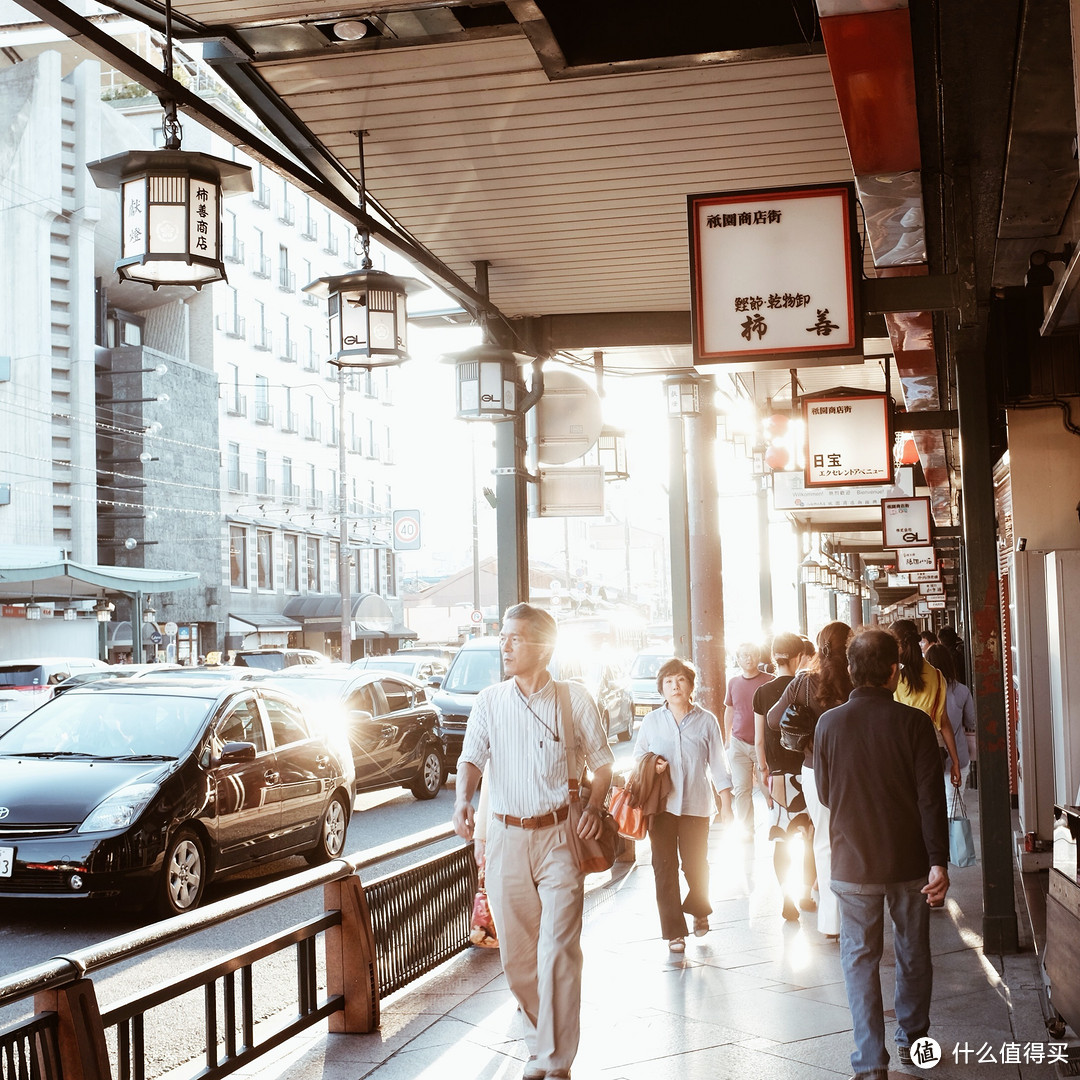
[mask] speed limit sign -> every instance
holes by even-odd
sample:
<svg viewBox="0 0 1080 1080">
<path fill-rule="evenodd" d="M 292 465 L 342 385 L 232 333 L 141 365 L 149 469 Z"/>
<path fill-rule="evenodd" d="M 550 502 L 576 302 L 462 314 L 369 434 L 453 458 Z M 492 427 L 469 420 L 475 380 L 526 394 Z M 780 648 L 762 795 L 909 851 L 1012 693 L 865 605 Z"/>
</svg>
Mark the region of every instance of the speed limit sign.
<svg viewBox="0 0 1080 1080">
<path fill-rule="evenodd" d="M 409 510 L 393 511 L 393 534 L 395 550 L 412 550 L 420 548 L 420 518 L 419 511 Z"/>
<path fill-rule="evenodd" d="M 479 609 L 473 609 L 470 613 L 470 621 L 472 625 L 477 626 L 483 623 L 483 612 Z"/>
</svg>

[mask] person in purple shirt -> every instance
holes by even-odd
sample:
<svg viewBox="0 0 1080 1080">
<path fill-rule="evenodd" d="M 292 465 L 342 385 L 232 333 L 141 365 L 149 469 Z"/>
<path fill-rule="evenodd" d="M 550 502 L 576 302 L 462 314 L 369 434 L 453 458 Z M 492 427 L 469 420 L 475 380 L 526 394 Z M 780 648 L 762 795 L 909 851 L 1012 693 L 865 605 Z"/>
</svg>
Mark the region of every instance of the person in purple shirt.
<svg viewBox="0 0 1080 1080">
<path fill-rule="evenodd" d="M 728 682 L 723 725 L 725 742 L 732 781 L 732 794 L 735 819 L 745 838 L 752 839 L 754 831 L 753 793 L 757 758 L 755 720 L 753 701 L 756 689 L 772 680 L 772 676 L 760 671 L 761 651 L 755 643 L 745 642 L 738 646 L 735 656 L 741 671 Z"/>
<path fill-rule="evenodd" d="M 815 732 L 814 768 L 820 800 L 829 807 L 832 854 L 832 888 L 840 904 L 840 954 L 856 1044 L 850 1060 L 857 1080 L 887 1080 L 889 1066 L 879 968 L 884 944 L 884 903 L 888 903 L 896 965 L 894 1001 L 897 1055 L 902 1066 L 912 1064 L 911 1045 L 928 1033 L 933 973 L 929 929 L 929 908 L 942 906 L 949 886 L 947 868 L 949 844 L 941 760 L 932 722 L 925 712 L 893 700 L 900 670 L 898 645 L 891 634 L 876 628 L 862 628 L 848 644 L 847 659 L 854 688 L 846 702 L 821 714 Z"/>
</svg>

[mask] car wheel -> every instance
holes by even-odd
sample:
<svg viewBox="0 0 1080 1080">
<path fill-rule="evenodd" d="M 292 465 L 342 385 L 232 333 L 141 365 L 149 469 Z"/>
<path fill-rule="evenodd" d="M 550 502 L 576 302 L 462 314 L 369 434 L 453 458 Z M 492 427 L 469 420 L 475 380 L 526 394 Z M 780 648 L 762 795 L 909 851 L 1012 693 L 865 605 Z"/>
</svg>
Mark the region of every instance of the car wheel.
<svg viewBox="0 0 1080 1080">
<path fill-rule="evenodd" d="M 411 791 L 416 798 L 422 800 L 429 800 L 436 796 L 446 781 L 447 773 L 444 756 L 439 749 L 430 745 L 424 752 L 419 771 L 411 786 Z"/>
<path fill-rule="evenodd" d="M 168 917 L 196 909 L 203 898 L 208 877 L 208 867 L 202 840 L 193 830 L 185 828 L 179 830 L 172 839 L 167 849 L 155 899 L 157 911 L 162 917 Z"/>
<path fill-rule="evenodd" d="M 339 793 L 333 797 L 325 809 L 320 823 L 318 841 L 314 848 L 304 854 L 306 859 L 312 865 L 321 864 L 341 855 L 345 845 L 348 822 L 348 810 L 342 797 Z"/>
</svg>

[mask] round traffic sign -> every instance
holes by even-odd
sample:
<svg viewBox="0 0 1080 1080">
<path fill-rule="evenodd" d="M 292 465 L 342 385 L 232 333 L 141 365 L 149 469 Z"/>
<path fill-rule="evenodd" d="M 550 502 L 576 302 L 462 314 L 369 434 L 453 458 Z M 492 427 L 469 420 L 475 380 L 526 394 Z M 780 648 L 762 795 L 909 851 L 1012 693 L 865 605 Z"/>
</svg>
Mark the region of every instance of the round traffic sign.
<svg viewBox="0 0 1080 1080">
<path fill-rule="evenodd" d="M 419 534 L 420 524 L 417 517 L 410 515 L 402 514 L 395 519 L 394 526 L 394 534 L 397 541 L 401 543 L 409 543 L 414 542 Z"/>
<path fill-rule="evenodd" d="M 150 635 L 150 640 L 155 644 L 160 644 L 163 639 L 161 632 L 155 629 Z"/>
<path fill-rule="evenodd" d="M 175 621 L 168 621 L 165 626 L 165 634 L 171 637 L 175 637 L 178 631 L 178 627 Z"/>
<path fill-rule="evenodd" d="M 473 609 L 470 614 L 470 622 L 474 625 L 480 625 L 483 621 L 483 614 L 481 610 L 477 609 Z"/>
</svg>

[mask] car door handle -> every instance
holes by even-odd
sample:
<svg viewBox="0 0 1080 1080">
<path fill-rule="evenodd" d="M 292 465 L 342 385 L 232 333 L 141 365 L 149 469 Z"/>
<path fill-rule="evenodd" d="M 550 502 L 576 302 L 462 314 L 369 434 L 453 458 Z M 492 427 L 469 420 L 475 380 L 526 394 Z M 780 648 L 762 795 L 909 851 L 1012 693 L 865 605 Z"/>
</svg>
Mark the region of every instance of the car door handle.
<svg viewBox="0 0 1080 1080">
<path fill-rule="evenodd" d="M 280 775 L 278 771 L 274 770 L 269 770 L 264 773 L 264 778 L 269 785 L 277 784 L 280 780 Z"/>
</svg>

